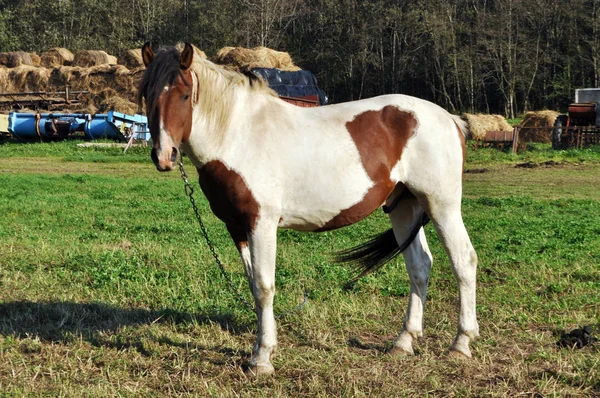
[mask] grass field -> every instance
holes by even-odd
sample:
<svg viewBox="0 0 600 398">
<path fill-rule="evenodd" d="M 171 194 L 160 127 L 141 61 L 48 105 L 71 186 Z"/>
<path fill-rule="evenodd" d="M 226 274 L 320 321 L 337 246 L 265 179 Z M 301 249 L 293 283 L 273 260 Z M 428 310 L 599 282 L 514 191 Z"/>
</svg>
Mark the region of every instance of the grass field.
<svg viewBox="0 0 600 398">
<path fill-rule="evenodd" d="M 306 288 L 309 304 L 279 322 L 279 349 L 274 359 L 275 377 L 256 380 L 244 376 L 242 366 L 248 360 L 254 336 L 255 316 L 239 304 L 219 272 L 197 227 L 178 173 L 160 174 L 153 168 L 146 149 L 133 148 L 125 155 L 118 149 L 77 148 L 74 142 L 46 144 L 0 144 L 0 395 L 61 396 L 522 396 L 600 396 L 600 344 L 574 351 L 555 345 L 562 331 L 590 324 L 598 338 L 600 326 L 600 148 L 557 152 L 540 145 L 516 156 L 485 148 L 468 151 L 462 214 L 479 257 L 477 308 L 482 337 L 472 344 L 474 358 L 465 362 L 447 357 L 447 350 L 456 331 L 457 287 L 447 259 L 431 226 L 426 229 L 434 260 L 425 320 L 425 337 L 417 343 L 415 357 L 389 357 L 385 352 L 402 326 L 409 287 L 402 260 L 360 281 L 351 291 L 342 287 L 351 276 L 349 270 L 331 261 L 332 252 L 355 245 L 390 226 L 381 211 L 353 227 L 320 234 L 279 232 L 276 310 L 282 312 L 298 304 Z M 196 197 L 218 251 L 243 295 L 250 296 L 236 251 L 223 225 L 213 216 L 199 191 Z"/>
</svg>

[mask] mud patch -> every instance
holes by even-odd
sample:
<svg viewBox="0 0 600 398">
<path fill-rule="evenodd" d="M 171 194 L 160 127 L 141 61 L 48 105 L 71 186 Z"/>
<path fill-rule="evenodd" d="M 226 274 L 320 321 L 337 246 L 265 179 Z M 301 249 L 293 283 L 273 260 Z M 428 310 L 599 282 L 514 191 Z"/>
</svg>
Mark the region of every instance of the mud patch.
<svg viewBox="0 0 600 398">
<path fill-rule="evenodd" d="M 467 169 L 463 172 L 466 174 L 481 174 L 485 173 L 489 171 L 489 169 L 485 168 L 477 168 L 475 169 Z"/>
</svg>

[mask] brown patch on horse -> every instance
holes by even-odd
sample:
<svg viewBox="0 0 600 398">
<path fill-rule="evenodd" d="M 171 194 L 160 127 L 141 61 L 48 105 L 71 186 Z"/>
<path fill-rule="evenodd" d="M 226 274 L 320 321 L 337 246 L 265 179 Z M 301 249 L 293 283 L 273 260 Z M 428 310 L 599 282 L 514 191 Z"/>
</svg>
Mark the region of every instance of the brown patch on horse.
<svg viewBox="0 0 600 398">
<path fill-rule="evenodd" d="M 229 231 L 239 249 L 247 239 L 246 233 L 253 230 L 259 214 L 259 205 L 241 175 L 230 169 L 221 161 L 213 160 L 198 169 L 200 186 L 206 197 L 214 214 L 226 224 Z"/>
<path fill-rule="evenodd" d="M 458 124 L 455 122 L 457 129 L 462 149 L 462 160 L 463 158 L 462 165 L 462 170 L 464 174 L 464 169 L 466 158 L 466 139 L 464 134 Z"/>
<path fill-rule="evenodd" d="M 363 166 L 374 184 L 360 202 L 342 211 L 318 230 L 323 231 L 343 227 L 359 221 L 373 212 L 383 203 L 393 190 L 396 184 L 390 180 L 390 172 L 400 159 L 409 138 L 413 136 L 417 123 L 413 113 L 399 110 L 396 106 L 389 105 L 378 111 L 369 111 L 359 114 L 351 121 L 346 123 L 346 127 L 358 149 Z"/>
<path fill-rule="evenodd" d="M 169 134 L 175 143 L 187 142 L 191 133 L 192 123 L 192 86 L 193 82 L 191 72 L 188 70 L 182 72 L 175 80 L 169 89 L 162 94 L 159 99 L 159 106 L 161 118 L 165 129 Z"/>
</svg>

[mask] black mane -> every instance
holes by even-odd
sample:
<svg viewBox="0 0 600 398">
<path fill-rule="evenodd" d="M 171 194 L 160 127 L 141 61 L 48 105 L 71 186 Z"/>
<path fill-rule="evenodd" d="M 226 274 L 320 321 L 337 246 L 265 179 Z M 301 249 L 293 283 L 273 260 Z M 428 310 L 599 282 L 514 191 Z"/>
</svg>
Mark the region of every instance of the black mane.
<svg viewBox="0 0 600 398">
<path fill-rule="evenodd" d="M 138 102 L 141 107 L 144 98 L 146 103 L 146 112 L 149 120 L 153 119 L 152 115 L 156 109 L 158 103 L 158 99 L 163 91 L 164 87 L 172 85 L 176 78 L 181 74 L 180 59 L 180 52 L 174 47 L 160 49 L 143 74 L 138 90 Z"/>
</svg>

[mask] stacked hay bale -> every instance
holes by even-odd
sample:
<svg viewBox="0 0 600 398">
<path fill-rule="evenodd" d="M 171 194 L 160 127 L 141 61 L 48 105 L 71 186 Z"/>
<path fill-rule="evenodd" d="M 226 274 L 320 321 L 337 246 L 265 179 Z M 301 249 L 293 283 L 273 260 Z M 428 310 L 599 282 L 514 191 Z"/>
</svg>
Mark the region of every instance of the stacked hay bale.
<svg viewBox="0 0 600 398">
<path fill-rule="evenodd" d="M 302 69 L 293 64 L 292 58 L 289 53 L 277 51 L 266 47 L 245 48 L 241 47 L 225 47 L 218 51 L 214 61 L 218 64 L 234 69 L 241 70 L 250 70 L 257 67 L 271 68 L 275 68 L 286 71 L 297 71 Z"/>
<path fill-rule="evenodd" d="M 30 54 L 26 52 L 20 51 L 16 51 L 14 52 L 10 52 L 0 53 L 0 65 L 4 66 L 8 68 L 14 68 L 23 65 L 33 65 L 33 61 Z"/>
<path fill-rule="evenodd" d="M 28 65 L 22 65 L 17 67 L 8 69 L 8 71 L 6 79 L 0 79 L 0 81 L 6 81 L 6 86 L 2 87 L 4 92 L 19 92 L 42 91 L 47 91 L 50 74 L 49 69 Z"/>
<path fill-rule="evenodd" d="M 77 52 L 74 57 L 72 65 L 85 68 L 90 67 L 102 65 L 117 65 L 117 58 L 113 56 L 108 54 L 104 51 L 94 50 L 83 50 Z"/>
<path fill-rule="evenodd" d="M 483 140 L 488 131 L 512 131 L 514 127 L 511 127 L 503 116 L 494 114 L 471 114 L 465 113 L 463 116 L 467 121 L 474 140 Z"/>
<path fill-rule="evenodd" d="M 41 66 L 41 57 L 35 53 L 29 53 L 30 56 L 32 60 L 32 65 L 37 67 Z"/>
<path fill-rule="evenodd" d="M 105 112 L 112 109 L 121 112 L 132 114 L 138 112 L 137 97 L 137 86 L 144 70 L 140 49 L 125 50 L 118 59 L 102 51 L 79 51 L 74 54 L 66 48 L 54 47 L 40 54 L 39 60 L 26 52 L 0 53 L 0 92 L 14 92 L 41 91 L 50 92 L 63 91 L 68 84 L 71 91 L 90 91 L 90 94 L 82 97 L 82 104 L 62 110 L 73 112 Z M 194 51 L 197 56 L 206 58 L 206 54 L 194 45 Z M 7 111 L 12 106 L 10 102 L 4 102 Z M 184 44 L 180 44 L 180 50 Z"/>
<path fill-rule="evenodd" d="M 526 142 L 551 143 L 552 128 L 559 113 L 551 110 L 545 110 L 543 111 L 535 111 L 527 112 L 520 124 L 519 141 Z"/>
<path fill-rule="evenodd" d="M 141 51 L 141 49 L 132 49 L 126 50 L 121 54 L 117 60 L 117 63 L 131 69 L 139 68 L 144 66 Z"/>
<path fill-rule="evenodd" d="M 41 55 L 41 66 L 49 68 L 53 68 L 62 66 L 67 65 L 71 65 L 74 59 L 74 56 L 72 52 L 65 48 L 56 47 L 48 50 Z"/>
<path fill-rule="evenodd" d="M 103 112 L 113 109 L 120 112 L 132 114 L 137 112 L 136 98 L 137 84 L 144 70 L 131 71 L 123 65 L 110 65 L 104 64 L 88 68 L 63 66 L 52 70 L 50 84 L 56 87 L 63 87 L 68 84 L 73 91 L 90 91 L 90 95 L 85 98 L 84 105 L 88 108 Z"/>
<path fill-rule="evenodd" d="M 192 44 L 192 47 L 195 55 L 200 56 L 198 57 L 206 59 L 207 57 L 204 51 L 200 50 L 199 48 Z M 175 47 L 176 49 L 181 52 L 184 48 L 185 43 L 179 43 L 175 45 Z"/>
</svg>

